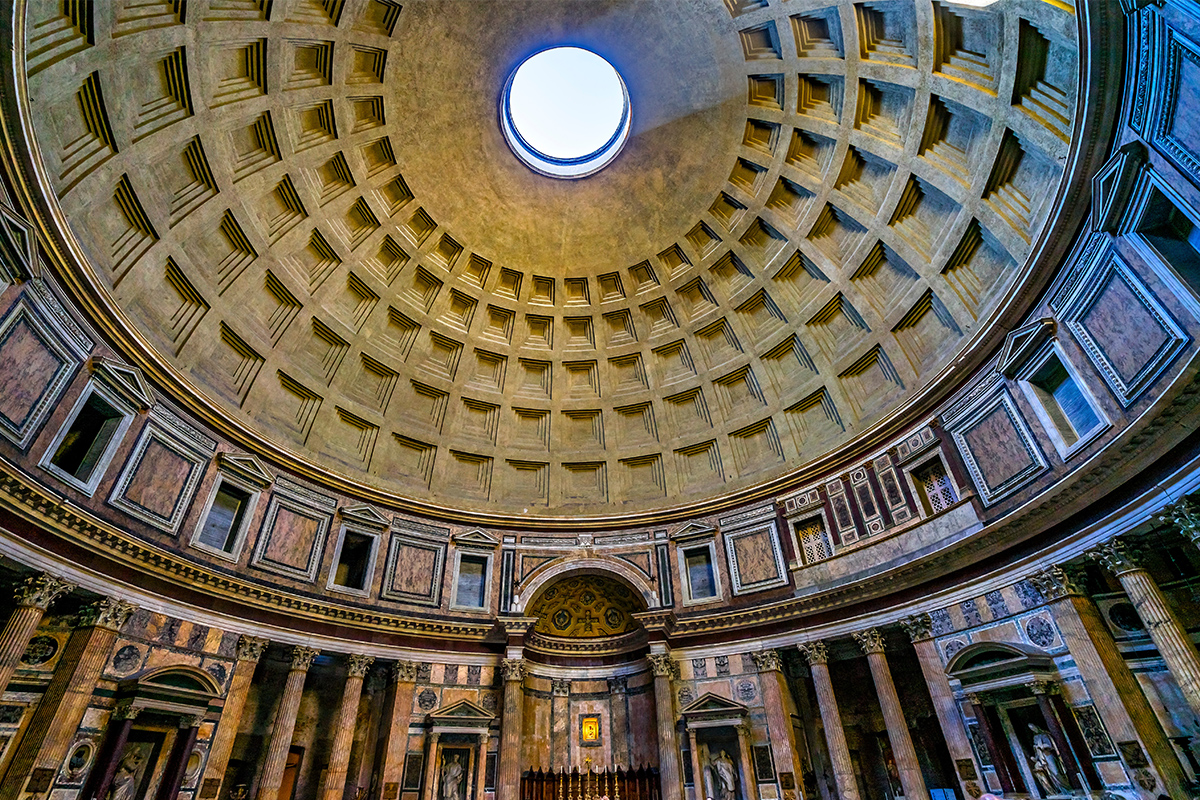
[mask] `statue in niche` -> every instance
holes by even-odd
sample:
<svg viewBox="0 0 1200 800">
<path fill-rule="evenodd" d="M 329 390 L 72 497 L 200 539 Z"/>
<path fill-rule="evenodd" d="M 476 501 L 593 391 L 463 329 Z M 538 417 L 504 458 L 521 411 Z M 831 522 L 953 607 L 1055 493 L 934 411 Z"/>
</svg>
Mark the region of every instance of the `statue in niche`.
<svg viewBox="0 0 1200 800">
<path fill-rule="evenodd" d="M 736 780 L 736 775 L 734 763 L 723 748 L 716 756 L 709 756 L 708 771 L 711 775 L 711 792 L 710 797 L 714 800 L 736 800 L 735 786 Z"/>
<path fill-rule="evenodd" d="M 125 755 L 117 768 L 107 796 L 107 800 L 133 800 L 137 791 L 139 780 L 143 772 L 144 751 L 140 748 L 135 748 Z"/>
<path fill-rule="evenodd" d="M 1028 726 L 1033 735 L 1033 754 L 1031 758 L 1031 769 L 1036 780 L 1043 792 L 1048 795 L 1070 794 L 1070 787 L 1057 749 L 1049 732 L 1030 722 Z"/>
<path fill-rule="evenodd" d="M 441 780 L 441 800 L 460 800 L 465 768 L 460 764 L 458 755 L 451 755 L 443 765 Z"/>
</svg>

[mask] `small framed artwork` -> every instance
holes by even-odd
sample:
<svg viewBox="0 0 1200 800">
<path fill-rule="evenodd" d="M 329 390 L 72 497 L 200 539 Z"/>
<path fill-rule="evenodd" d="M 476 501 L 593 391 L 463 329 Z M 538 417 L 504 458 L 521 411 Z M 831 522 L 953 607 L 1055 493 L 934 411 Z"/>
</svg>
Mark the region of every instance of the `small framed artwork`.
<svg viewBox="0 0 1200 800">
<path fill-rule="evenodd" d="M 599 715 L 591 714 L 593 715 L 585 715 L 580 718 L 580 742 L 582 746 L 599 746 L 602 744 L 601 729 L 601 719 Z"/>
</svg>

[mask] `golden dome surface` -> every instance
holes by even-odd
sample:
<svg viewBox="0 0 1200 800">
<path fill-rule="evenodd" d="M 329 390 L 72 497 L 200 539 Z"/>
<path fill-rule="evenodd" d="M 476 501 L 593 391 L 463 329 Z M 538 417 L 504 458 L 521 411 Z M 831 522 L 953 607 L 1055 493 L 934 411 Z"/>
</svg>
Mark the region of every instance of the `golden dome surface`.
<svg viewBox="0 0 1200 800">
<path fill-rule="evenodd" d="M 937 400 L 952 384 L 951 364 L 976 358 L 1037 287 L 1039 256 L 1074 169 L 1079 44 L 1074 8 L 1048 3 L 977 8 L 955 4 L 655 0 L 651 2 L 353 2 L 214 0 L 96 16 L 89 30 L 57 4 L 29 3 L 25 15 L 29 162 L 53 190 L 46 218 L 98 320 L 158 382 L 228 435 L 306 474 L 386 503 L 442 514 L 468 512 L 500 520 L 667 516 L 777 488 L 848 451 L 867 452 L 878 433 Z M 497 95 L 514 66 L 537 49 L 562 43 L 593 48 L 621 71 L 636 108 L 630 141 L 612 165 L 584 181 L 557 181 L 535 174 L 512 156 L 497 125 Z"/>
</svg>

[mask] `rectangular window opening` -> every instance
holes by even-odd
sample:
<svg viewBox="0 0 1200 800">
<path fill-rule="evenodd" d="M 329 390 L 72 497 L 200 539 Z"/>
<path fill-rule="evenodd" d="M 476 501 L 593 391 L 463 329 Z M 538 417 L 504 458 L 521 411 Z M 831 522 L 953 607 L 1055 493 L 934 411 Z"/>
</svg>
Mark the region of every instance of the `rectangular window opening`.
<svg viewBox="0 0 1200 800">
<path fill-rule="evenodd" d="M 706 547 L 684 550 L 684 557 L 688 578 L 691 599 L 696 600 L 713 598 L 717 596 L 716 578 L 710 549 Z"/>
<path fill-rule="evenodd" d="M 1154 188 L 1148 201 L 1137 230 L 1158 252 L 1196 294 L 1200 295 L 1200 229 L 1163 193 Z"/>
<path fill-rule="evenodd" d="M 1067 445 L 1073 445 L 1100 425 L 1100 420 L 1077 383 L 1058 358 L 1052 356 L 1031 377 L 1029 381 L 1043 407 Z"/>
<path fill-rule="evenodd" d="M 471 608 L 485 608 L 485 589 L 488 559 L 482 556 L 472 556 L 464 555 L 460 557 L 456 594 L 456 605 Z"/>
<path fill-rule="evenodd" d="M 209 511 L 197 540 L 200 544 L 231 554 L 235 549 L 237 540 L 251 496 L 249 493 L 227 482 L 222 482 L 215 493 Z"/>
<path fill-rule="evenodd" d="M 89 396 L 74 418 L 50 461 L 52 466 L 78 480 L 87 483 L 125 416 L 93 391 Z"/>
<path fill-rule="evenodd" d="M 935 458 L 913 471 L 912 476 L 926 515 L 938 514 L 953 505 L 958 500 L 954 487 L 940 458 Z"/>
<path fill-rule="evenodd" d="M 366 589 L 369 569 L 375 542 L 374 537 L 351 531 L 345 531 L 334 576 L 334 585 L 360 591 Z"/>
<path fill-rule="evenodd" d="M 829 559 L 833 553 L 831 542 L 822 520 L 818 517 L 795 523 L 794 527 L 805 565 Z"/>
</svg>

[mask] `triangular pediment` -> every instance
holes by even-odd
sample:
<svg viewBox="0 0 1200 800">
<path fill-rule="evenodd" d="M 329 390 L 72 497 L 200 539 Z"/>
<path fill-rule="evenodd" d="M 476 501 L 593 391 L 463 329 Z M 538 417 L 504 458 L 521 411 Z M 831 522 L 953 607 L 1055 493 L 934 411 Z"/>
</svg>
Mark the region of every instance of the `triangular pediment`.
<svg viewBox="0 0 1200 800">
<path fill-rule="evenodd" d="M 256 457 L 247 454 L 223 453 L 217 455 L 219 469 L 244 481 L 261 490 L 270 486 L 274 481 L 274 477 Z"/>
<path fill-rule="evenodd" d="M 1115 233 L 1131 196 L 1138 174 L 1147 157 L 1146 146 L 1140 142 L 1130 142 L 1118 150 L 1093 177 L 1092 223 L 1097 230 Z"/>
<path fill-rule="evenodd" d="M 1048 318 L 1044 318 L 1011 331 L 1006 338 L 999 357 L 997 371 L 1010 379 L 1014 377 L 1031 357 L 1040 349 L 1043 344 L 1055 336 L 1056 322 Z"/>
<path fill-rule="evenodd" d="M 487 711 L 480 706 L 468 700 L 462 700 L 452 705 L 431 713 L 429 717 L 434 723 L 451 724 L 474 723 L 478 724 L 489 723 L 494 719 L 495 715 Z"/>
<path fill-rule="evenodd" d="M 500 541 L 481 529 L 473 529 L 468 531 L 454 535 L 453 540 L 456 546 L 486 549 L 494 549 L 499 546 Z"/>
<path fill-rule="evenodd" d="M 390 527 L 390 519 L 372 507 L 363 504 L 343 508 L 338 511 L 343 519 L 369 527 L 382 529 Z"/>
<path fill-rule="evenodd" d="M 681 714 L 686 717 L 695 718 L 717 719 L 724 718 L 740 718 L 748 713 L 748 707 L 710 692 L 698 698 L 681 710 Z"/>
<path fill-rule="evenodd" d="M 0 251 L 4 257 L 0 259 L 0 275 L 6 275 L 13 281 L 26 279 L 32 274 L 36 255 L 34 235 L 28 223 L 9 207 L 0 203 Z"/>
<path fill-rule="evenodd" d="M 153 392 L 141 371 L 136 368 L 124 365 L 96 355 L 92 360 L 91 366 L 93 373 L 140 411 L 149 410 L 155 403 Z"/>
<path fill-rule="evenodd" d="M 670 533 L 670 538 L 676 540 L 711 535 L 715 534 L 715 528 L 695 522 L 689 522 L 677 528 Z"/>
</svg>

